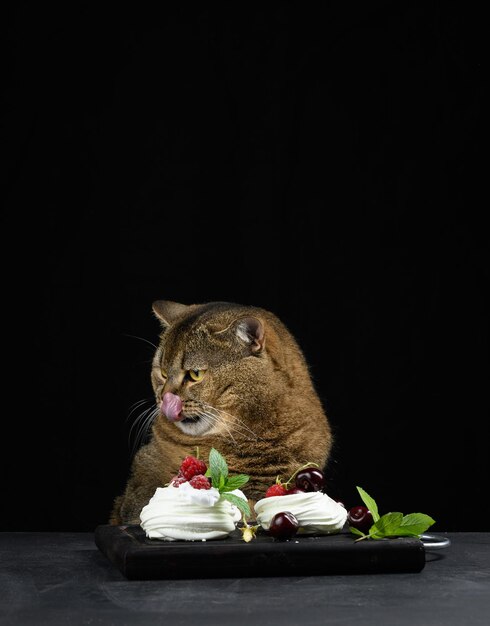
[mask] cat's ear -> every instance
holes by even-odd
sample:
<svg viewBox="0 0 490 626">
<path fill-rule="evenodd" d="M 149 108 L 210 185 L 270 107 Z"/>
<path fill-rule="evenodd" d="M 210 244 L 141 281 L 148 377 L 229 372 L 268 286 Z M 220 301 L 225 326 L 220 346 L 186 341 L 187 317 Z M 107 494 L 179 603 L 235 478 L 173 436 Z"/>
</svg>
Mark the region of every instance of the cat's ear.
<svg viewBox="0 0 490 626">
<path fill-rule="evenodd" d="M 265 345 L 265 332 L 263 323 L 257 317 L 244 317 L 239 320 L 236 326 L 236 336 L 248 345 L 253 353 L 258 353 L 262 351 Z"/>
<path fill-rule="evenodd" d="M 152 303 L 152 308 L 154 313 L 161 323 L 164 328 L 171 326 L 176 320 L 178 318 L 184 315 L 190 306 L 171 301 L 159 300 Z"/>
</svg>

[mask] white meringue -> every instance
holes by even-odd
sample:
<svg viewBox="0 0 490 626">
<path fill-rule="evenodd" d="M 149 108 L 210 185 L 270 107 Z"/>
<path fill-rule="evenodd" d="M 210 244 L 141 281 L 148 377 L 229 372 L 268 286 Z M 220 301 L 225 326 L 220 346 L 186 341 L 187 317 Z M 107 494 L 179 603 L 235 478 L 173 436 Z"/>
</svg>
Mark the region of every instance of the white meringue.
<svg viewBox="0 0 490 626">
<path fill-rule="evenodd" d="M 235 529 L 235 525 L 242 517 L 240 510 L 225 499 L 221 499 L 218 490 L 214 488 L 207 489 L 195 489 L 188 483 L 183 483 L 178 487 L 170 486 L 163 488 L 157 488 L 154 495 L 142 510 L 140 516 L 141 526 L 148 537 L 170 541 L 179 540 L 186 540 L 191 541 L 224 538 Z M 230 492 L 246 500 L 246 496 L 238 489 Z"/>
<path fill-rule="evenodd" d="M 298 534 L 312 534 L 316 533 L 329 534 L 339 532 L 343 527 L 347 518 L 347 512 L 345 508 L 327 495 L 318 491 L 287 495 L 266 497 L 257 501 L 254 507 L 257 521 L 264 529 L 268 530 L 272 519 L 276 513 L 289 511 L 298 519 L 299 525 Z"/>
</svg>

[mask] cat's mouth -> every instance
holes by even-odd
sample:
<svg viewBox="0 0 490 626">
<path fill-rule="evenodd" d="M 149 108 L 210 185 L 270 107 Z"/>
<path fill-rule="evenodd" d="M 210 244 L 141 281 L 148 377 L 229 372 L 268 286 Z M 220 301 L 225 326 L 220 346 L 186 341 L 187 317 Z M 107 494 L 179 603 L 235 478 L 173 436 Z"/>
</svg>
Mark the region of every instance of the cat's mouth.
<svg viewBox="0 0 490 626">
<path fill-rule="evenodd" d="M 179 420 L 181 424 L 195 424 L 199 422 L 201 418 L 201 416 L 196 414 L 188 415 L 184 412 L 182 412 L 181 415 L 181 420 Z"/>
<path fill-rule="evenodd" d="M 203 418 L 203 416 L 190 410 L 186 411 L 184 408 L 180 415 L 180 419 L 174 422 L 177 427 L 183 432 L 189 435 L 198 436 L 206 434 L 212 429 L 212 425 L 208 419 Z"/>
<path fill-rule="evenodd" d="M 213 425 L 209 418 L 204 419 L 202 410 L 196 405 L 195 401 L 184 401 L 176 394 L 166 392 L 163 396 L 161 403 L 161 411 L 169 421 L 174 423 L 180 430 L 187 434 L 194 435 L 201 435 L 209 431 Z"/>
</svg>

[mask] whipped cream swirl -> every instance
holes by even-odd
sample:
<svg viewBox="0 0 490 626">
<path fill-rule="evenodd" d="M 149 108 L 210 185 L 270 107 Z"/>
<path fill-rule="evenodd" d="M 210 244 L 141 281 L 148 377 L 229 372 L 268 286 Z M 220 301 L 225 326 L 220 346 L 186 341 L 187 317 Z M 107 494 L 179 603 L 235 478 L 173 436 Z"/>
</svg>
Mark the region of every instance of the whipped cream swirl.
<svg viewBox="0 0 490 626">
<path fill-rule="evenodd" d="M 264 529 L 268 530 L 272 519 L 276 513 L 289 511 L 298 519 L 299 525 L 298 534 L 330 534 L 338 532 L 343 528 L 347 518 L 347 512 L 345 508 L 326 494 L 318 491 L 279 496 L 273 496 L 261 499 L 254 505 L 257 521 Z"/>
<path fill-rule="evenodd" d="M 219 491 L 215 488 L 196 490 L 188 483 L 184 483 L 177 487 L 170 486 L 163 488 L 157 488 L 149 502 L 142 510 L 140 516 L 141 526 L 148 537 L 170 541 L 179 540 L 193 541 L 224 538 L 235 529 L 235 525 L 242 517 L 239 509 L 228 501 L 220 498 Z M 246 500 L 246 496 L 239 490 L 233 490 L 232 493 Z"/>
</svg>

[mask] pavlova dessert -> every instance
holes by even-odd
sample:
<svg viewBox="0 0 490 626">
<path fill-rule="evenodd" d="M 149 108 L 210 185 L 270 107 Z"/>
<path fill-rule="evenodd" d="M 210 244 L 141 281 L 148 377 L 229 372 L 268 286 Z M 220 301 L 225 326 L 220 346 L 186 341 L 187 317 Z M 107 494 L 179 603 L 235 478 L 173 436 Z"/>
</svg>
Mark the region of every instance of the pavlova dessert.
<svg viewBox="0 0 490 626">
<path fill-rule="evenodd" d="M 268 488 L 263 498 L 257 501 L 254 508 L 258 525 L 274 537 L 285 539 L 290 538 L 296 534 L 331 534 L 340 532 L 346 523 L 347 517 L 347 511 L 343 505 L 333 499 L 322 491 L 325 486 L 324 472 L 308 463 L 295 472 L 288 481 L 284 483 L 277 479 L 275 484 Z"/>
<path fill-rule="evenodd" d="M 246 475 L 229 476 L 226 462 L 219 452 L 213 448 L 209 456 L 209 471 L 205 462 L 194 456 L 186 456 L 182 462 L 178 475 L 174 477 L 166 487 L 158 488 L 149 502 L 142 510 L 140 515 L 141 525 L 148 538 L 170 541 L 180 540 L 195 541 L 205 541 L 209 539 L 221 539 L 227 537 L 236 527 L 236 523 L 251 513 L 246 497 L 240 489 L 250 478 Z"/>
</svg>

